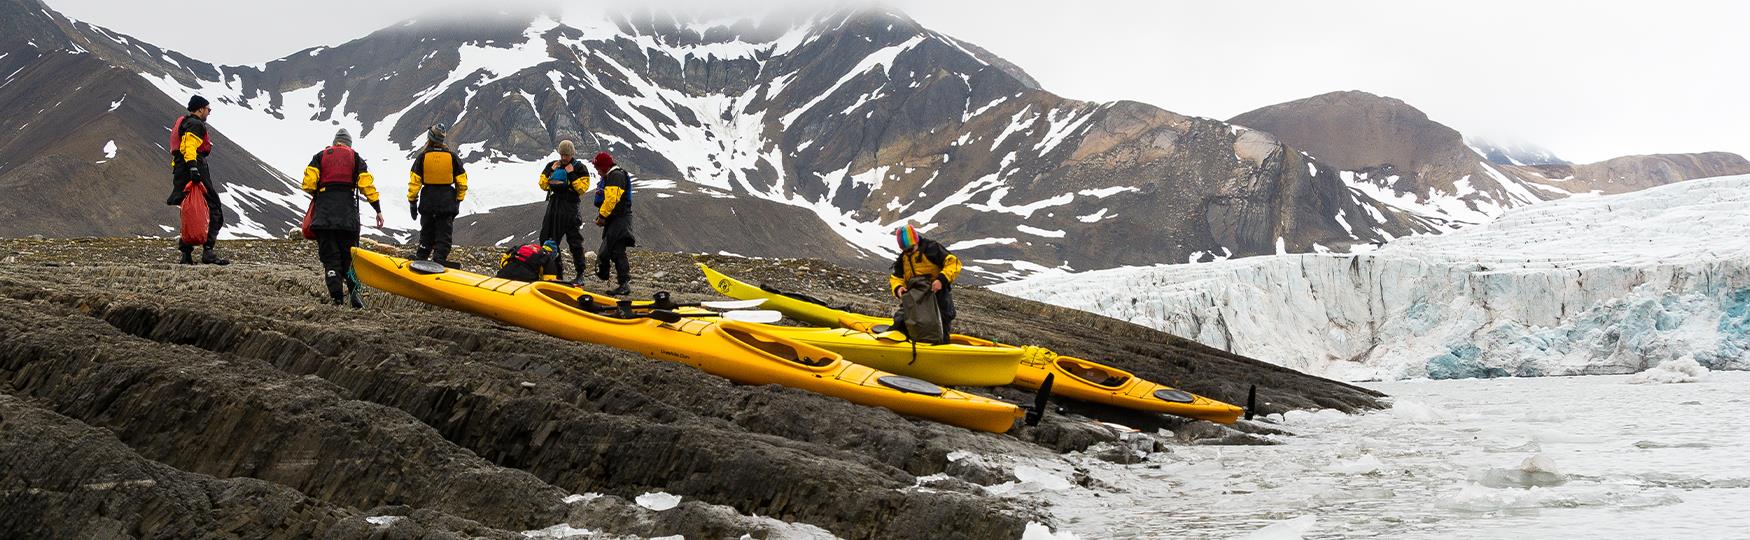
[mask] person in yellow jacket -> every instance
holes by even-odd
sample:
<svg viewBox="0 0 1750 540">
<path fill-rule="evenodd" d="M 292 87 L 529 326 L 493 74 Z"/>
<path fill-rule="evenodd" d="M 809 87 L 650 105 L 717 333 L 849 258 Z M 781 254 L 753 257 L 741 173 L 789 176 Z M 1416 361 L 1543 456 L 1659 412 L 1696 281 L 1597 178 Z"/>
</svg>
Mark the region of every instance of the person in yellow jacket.
<svg viewBox="0 0 1750 540">
<path fill-rule="evenodd" d="M 564 241 L 570 248 L 575 272 L 573 283 L 580 286 L 585 280 L 585 258 L 583 246 L 581 208 L 582 196 L 591 190 L 591 178 L 588 166 L 576 157 L 575 144 L 569 140 L 561 140 L 556 148 L 560 159 L 545 164 L 539 176 L 539 188 L 548 193 L 546 210 L 539 233 L 539 243 Z M 559 256 L 555 250 L 554 259 Z"/>
<path fill-rule="evenodd" d="M 636 240 L 632 229 L 633 215 L 632 181 L 629 173 L 617 164 L 608 152 L 599 152 L 593 161 L 599 175 L 601 186 L 596 192 L 594 204 L 598 207 L 594 222 L 599 227 L 603 227 L 603 241 L 597 256 L 597 277 L 605 282 L 610 278 L 610 265 L 616 273 L 618 287 L 606 293 L 615 296 L 630 295 L 630 267 L 627 249 L 636 246 Z"/>
<path fill-rule="evenodd" d="M 428 129 L 428 140 L 424 148 L 414 157 L 410 177 L 408 196 L 411 216 L 420 222 L 420 232 L 416 260 L 432 260 L 447 267 L 456 268 L 448 259 L 452 246 L 453 222 L 459 212 L 459 203 L 464 200 L 467 190 L 467 174 L 460 159 L 445 146 L 445 127 L 440 123 Z"/>
<path fill-rule="evenodd" d="M 351 248 L 358 245 L 361 227 L 357 194 L 361 194 L 375 211 L 375 225 L 380 228 L 384 223 L 378 192 L 364 159 L 351 148 L 352 140 L 348 130 L 342 129 L 335 134 L 332 145 L 314 155 L 304 172 L 302 190 L 312 195 L 310 228 L 317 238 L 319 258 L 325 271 L 325 281 L 333 305 L 341 305 L 343 301 L 342 282 L 354 308 L 362 308 L 358 281 L 352 271 Z"/>
<path fill-rule="evenodd" d="M 208 238 L 202 246 L 201 264 L 228 265 L 230 260 L 219 257 L 215 249 L 217 239 L 224 225 L 223 206 L 218 184 L 212 176 L 207 159 L 213 148 L 211 133 L 206 122 L 211 113 L 210 101 L 196 94 L 187 105 L 188 115 L 179 118 L 172 128 L 172 143 L 169 148 L 172 158 L 172 191 L 166 203 L 172 206 L 180 205 L 184 197 L 184 188 L 191 183 L 201 183 L 205 189 L 208 212 Z M 194 265 L 192 254 L 194 246 L 179 242 L 180 264 Z"/>
<path fill-rule="evenodd" d="M 936 300 L 941 313 L 943 335 L 951 334 L 950 325 L 957 314 L 951 294 L 954 282 L 962 269 L 959 259 L 938 242 L 922 237 L 913 226 L 907 225 L 894 232 L 901 251 L 893 265 L 889 280 L 890 292 L 897 298 L 905 294 L 907 281 L 916 277 L 929 277 L 932 291 L 936 292 Z M 904 327 L 900 323 L 895 327 Z"/>
</svg>

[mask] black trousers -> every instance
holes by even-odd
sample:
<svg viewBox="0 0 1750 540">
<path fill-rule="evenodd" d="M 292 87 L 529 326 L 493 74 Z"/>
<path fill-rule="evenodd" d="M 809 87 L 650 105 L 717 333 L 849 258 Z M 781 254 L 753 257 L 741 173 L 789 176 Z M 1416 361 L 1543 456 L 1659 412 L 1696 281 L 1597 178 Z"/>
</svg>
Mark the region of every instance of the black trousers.
<svg viewBox="0 0 1750 540">
<path fill-rule="evenodd" d="M 630 237 L 626 235 L 611 235 L 605 234 L 597 259 L 597 277 L 603 280 L 609 279 L 610 273 L 610 264 L 617 273 L 617 283 L 624 285 L 630 281 L 630 268 L 627 250 L 630 244 Z"/>
<path fill-rule="evenodd" d="M 223 205 L 217 192 L 213 190 L 208 190 L 206 196 L 208 207 L 209 225 L 207 241 L 202 246 L 204 250 L 210 250 L 215 247 L 217 238 L 225 223 L 223 213 Z M 178 242 L 179 250 L 185 253 L 192 253 L 194 245 Z"/>
<path fill-rule="evenodd" d="M 326 286 L 331 297 L 337 299 L 358 286 L 351 272 L 352 264 L 351 249 L 359 244 L 359 230 L 315 230 L 319 257 L 323 267 Z"/>
<path fill-rule="evenodd" d="M 456 217 L 455 213 L 439 214 L 420 213 L 420 220 L 421 227 L 416 258 L 422 260 L 429 259 L 447 263 L 452 247 L 453 222 Z"/>
<path fill-rule="evenodd" d="M 582 223 L 577 206 L 560 203 L 549 202 L 539 235 L 539 241 L 543 243 L 549 240 L 561 240 L 568 246 L 571 252 L 575 271 L 581 276 L 586 267 L 581 229 Z M 555 259 L 559 254 L 555 253 Z"/>
</svg>

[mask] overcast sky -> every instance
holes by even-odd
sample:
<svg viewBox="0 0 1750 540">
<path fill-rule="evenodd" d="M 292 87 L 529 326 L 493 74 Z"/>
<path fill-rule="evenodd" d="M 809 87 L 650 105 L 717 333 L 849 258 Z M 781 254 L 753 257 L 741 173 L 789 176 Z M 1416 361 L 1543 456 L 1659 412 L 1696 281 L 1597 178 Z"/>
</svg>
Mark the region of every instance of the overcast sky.
<svg viewBox="0 0 1750 540">
<path fill-rule="evenodd" d="M 1519 138 L 1542 145 L 1573 161 L 1594 161 L 1625 154 L 1725 150 L 1750 156 L 1750 22 L 1750 2 L 1619 2 L 1470 0 L 1459 2 L 1245 0 L 1238 2 L 971 0 L 884 0 L 929 27 L 982 46 L 1024 68 L 1053 93 L 1081 100 L 1137 100 L 1185 114 L 1224 119 L 1255 108 L 1335 90 L 1362 90 L 1402 99 L 1466 134 Z M 163 3 L 113 0 L 48 0 L 50 5 L 75 18 L 96 23 L 205 60 L 226 63 L 260 63 L 312 45 L 334 45 L 430 10 L 474 9 L 480 0 L 307 1 L 290 3 L 182 0 L 168 17 Z M 495 0 L 484 4 L 498 7 L 523 0 Z"/>
</svg>

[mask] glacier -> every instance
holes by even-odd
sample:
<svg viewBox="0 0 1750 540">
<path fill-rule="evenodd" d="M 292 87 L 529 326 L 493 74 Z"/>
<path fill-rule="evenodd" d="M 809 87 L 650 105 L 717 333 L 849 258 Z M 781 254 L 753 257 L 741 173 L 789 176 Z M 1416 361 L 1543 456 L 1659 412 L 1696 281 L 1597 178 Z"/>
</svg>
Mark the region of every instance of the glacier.
<svg viewBox="0 0 1750 540">
<path fill-rule="evenodd" d="M 1635 373 L 1675 360 L 1693 361 L 1711 370 L 1750 370 L 1750 187 L 1750 175 L 1693 180 L 1628 194 L 1557 200 L 1509 210 L 1492 222 L 1443 234 L 1401 238 L 1369 253 L 1276 255 L 1201 263 L 1122 268 L 1081 273 L 1053 272 L 990 287 L 997 292 L 1098 313 L 1194 339 L 1202 343 L 1294 369 L 1343 380 L 1434 379 L 1615 374 Z"/>
</svg>

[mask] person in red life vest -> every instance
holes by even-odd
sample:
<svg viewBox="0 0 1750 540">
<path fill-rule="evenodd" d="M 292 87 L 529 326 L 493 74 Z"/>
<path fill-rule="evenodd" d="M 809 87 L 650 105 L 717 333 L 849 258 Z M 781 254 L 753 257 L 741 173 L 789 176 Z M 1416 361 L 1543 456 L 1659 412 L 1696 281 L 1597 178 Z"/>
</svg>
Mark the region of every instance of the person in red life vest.
<svg viewBox="0 0 1750 540">
<path fill-rule="evenodd" d="M 219 257 L 215 251 L 216 240 L 224 223 L 221 199 L 217 184 L 212 177 L 206 158 L 214 148 L 206 121 L 211 113 L 210 102 L 197 94 L 191 98 L 187 106 L 188 114 L 179 118 L 171 129 L 171 143 L 169 150 L 172 155 L 172 191 L 166 203 L 172 206 L 181 205 L 185 188 L 192 182 L 200 182 L 205 189 L 209 224 L 207 240 L 202 247 L 201 263 L 205 264 L 226 265 L 230 261 Z M 187 265 L 195 264 L 192 257 L 193 245 L 179 241 L 180 263 Z"/>
<path fill-rule="evenodd" d="M 595 221 L 596 225 L 603 228 L 603 241 L 597 257 L 597 277 L 605 282 L 610 277 L 609 268 L 611 264 L 616 272 L 618 287 L 606 294 L 617 296 L 630 294 L 630 268 L 627 249 L 636 245 L 632 230 L 632 204 L 631 181 L 629 173 L 617 166 L 610 153 L 600 151 L 593 160 L 601 179 L 601 185 L 595 202 L 599 209 Z"/>
<path fill-rule="evenodd" d="M 358 245 L 361 226 L 357 193 L 362 194 L 375 212 L 375 223 L 378 228 L 385 226 L 374 178 L 367 170 L 366 162 L 351 147 L 352 141 L 348 130 L 342 129 L 336 133 L 332 145 L 316 154 L 304 171 L 302 189 L 313 196 L 310 228 L 315 233 L 327 288 L 334 306 L 343 303 L 342 282 L 353 308 L 363 308 L 358 290 L 359 284 L 352 270 L 351 249 Z"/>
<path fill-rule="evenodd" d="M 581 208 L 581 196 L 591 190 L 591 179 L 588 167 L 580 160 L 575 159 L 575 144 L 569 140 L 561 140 L 557 148 L 559 159 L 545 165 L 539 177 L 539 189 L 549 192 L 546 209 L 539 235 L 540 243 L 562 240 L 569 246 L 576 274 L 572 283 L 580 285 L 584 282 L 586 264 L 583 246 Z"/>
<path fill-rule="evenodd" d="M 415 157 L 411 170 L 408 195 L 411 216 L 420 223 L 419 241 L 415 259 L 432 260 L 447 267 L 456 268 L 448 259 L 452 246 L 453 222 L 459 212 L 459 203 L 464 200 L 467 190 L 467 174 L 460 159 L 445 146 L 445 127 L 440 123 L 428 129 L 428 143 Z"/>
</svg>

